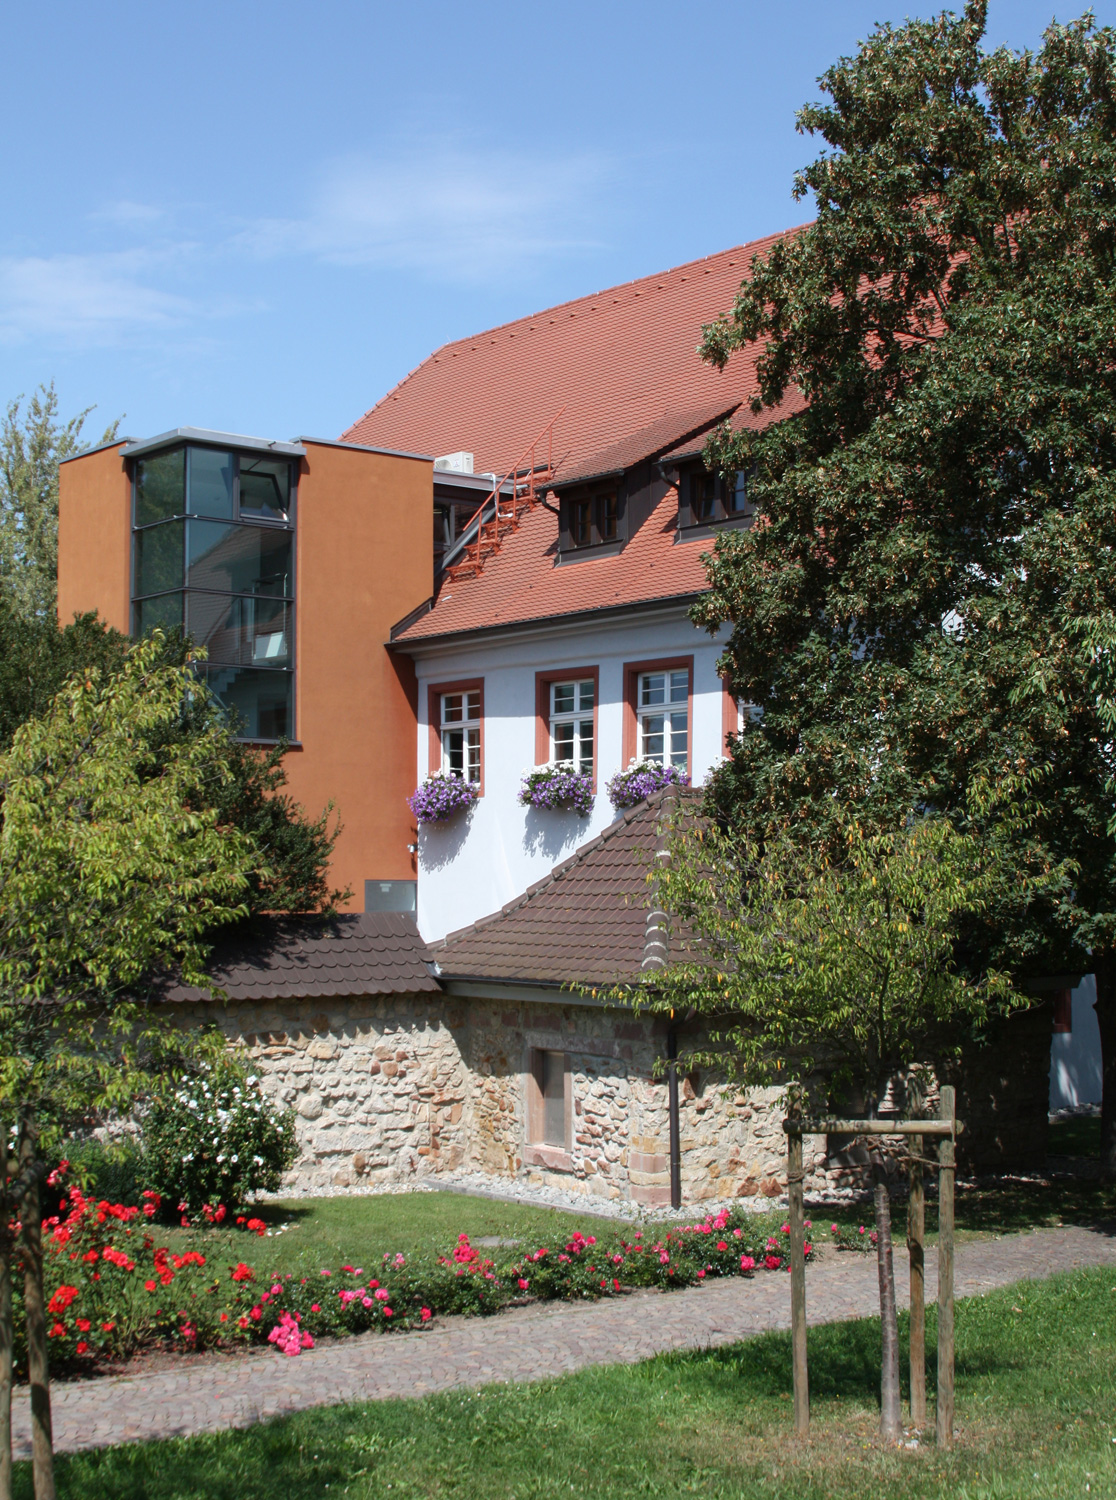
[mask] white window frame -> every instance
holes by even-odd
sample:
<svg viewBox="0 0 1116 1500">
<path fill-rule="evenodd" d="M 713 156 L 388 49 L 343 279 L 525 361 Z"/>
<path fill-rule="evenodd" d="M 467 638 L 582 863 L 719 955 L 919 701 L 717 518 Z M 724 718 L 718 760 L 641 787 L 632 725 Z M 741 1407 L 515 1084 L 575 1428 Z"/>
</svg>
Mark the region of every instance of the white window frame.
<svg viewBox="0 0 1116 1500">
<path fill-rule="evenodd" d="M 549 685 L 549 727 L 550 765 L 572 764 L 575 770 L 588 774 L 593 774 L 595 748 L 594 715 L 596 699 L 595 684 L 592 678 L 553 680 Z M 572 756 L 559 756 L 556 746 L 556 728 L 572 725 Z M 574 706 L 568 710 L 559 710 L 556 706 L 557 695 L 562 689 L 573 688 Z M 588 706 L 583 705 L 584 690 L 588 690 L 589 700 Z"/>
<path fill-rule="evenodd" d="M 646 671 L 638 674 L 636 688 L 637 758 L 665 765 L 672 765 L 688 775 L 689 709 L 689 670 L 684 667 Z M 661 736 L 663 742 L 661 751 L 655 752 L 648 749 L 647 740 Z M 646 701 L 657 692 L 663 692 L 663 702 Z M 648 728 L 657 720 L 661 720 L 661 728 Z"/>
<path fill-rule="evenodd" d="M 479 785 L 482 777 L 481 750 L 481 694 L 478 688 L 439 693 L 439 730 L 441 749 L 441 767 L 443 774 L 456 774 L 468 784 Z M 460 767 L 454 767 L 454 759 L 460 760 Z"/>
</svg>

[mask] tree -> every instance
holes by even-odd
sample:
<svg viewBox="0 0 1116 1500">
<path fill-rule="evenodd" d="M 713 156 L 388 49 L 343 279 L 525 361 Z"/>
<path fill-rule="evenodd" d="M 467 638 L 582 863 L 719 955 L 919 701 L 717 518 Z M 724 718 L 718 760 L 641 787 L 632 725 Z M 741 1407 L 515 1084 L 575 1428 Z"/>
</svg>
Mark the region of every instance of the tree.
<svg viewBox="0 0 1116 1500">
<path fill-rule="evenodd" d="M 775 408 L 793 386 L 808 399 L 801 414 L 758 431 L 720 432 L 707 456 L 716 467 L 750 471 L 755 525 L 717 540 L 709 565 L 710 592 L 693 613 L 698 624 L 733 627 L 722 662 L 734 692 L 756 707 L 713 791 L 719 812 L 758 838 L 782 829 L 820 840 L 853 810 L 865 827 L 894 828 L 908 808 L 929 807 L 970 828 L 972 786 L 988 786 L 1023 868 L 1073 870 L 1074 877 L 985 922 L 986 959 L 1020 974 L 1090 966 L 1097 977 L 1105 1084 L 1102 1128 L 1106 1169 L 1116 1173 L 1116 844 L 1112 822 L 1116 751 L 1106 711 L 1104 634 L 1116 611 L 1116 34 L 1083 20 L 1049 28 L 1037 53 L 982 49 L 986 5 L 973 0 L 961 15 L 878 28 L 854 57 L 840 60 L 820 81 L 829 101 L 802 110 L 798 125 L 829 148 L 796 178 L 796 194 L 815 197 L 817 220 L 754 263 L 730 313 L 705 330 L 703 354 L 722 366 L 735 349 L 761 342 L 755 416 Z"/>
<path fill-rule="evenodd" d="M 94 668 L 69 680 L 46 714 L 21 726 L 0 762 L 0 1131 L 17 1133 L 18 1193 L 25 1267 L 36 1496 L 52 1495 L 49 1400 L 38 1203 L 46 1166 L 44 1140 L 68 1118 L 93 1108 L 128 1110 L 138 1092 L 157 1084 L 174 1058 L 200 1042 L 176 1028 L 172 1015 L 142 999 L 145 979 L 172 966 L 203 984 L 207 934 L 245 914 L 243 896 L 260 857 L 248 834 L 221 823 L 209 791 L 215 780 L 229 780 L 229 736 L 216 721 L 203 733 L 180 737 L 170 752 L 153 748 L 181 718 L 184 698 L 200 691 L 188 664 L 167 664 L 163 640 L 155 638 L 131 649 L 120 671 L 104 676 Z M 0 1332 L 4 1414 L 10 1407 L 11 1326 Z"/>
<path fill-rule="evenodd" d="M 1021 1003 L 1007 977 L 993 969 L 969 974 L 956 958 L 962 928 L 1002 899 L 1005 872 L 996 847 L 957 831 L 947 819 L 913 818 L 891 832 L 868 832 L 854 820 L 833 828 L 829 843 L 812 846 L 788 834 L 770 838 L 762 848 L 741 832 L 710 824 L 694 826 L 676 818 L 669 841 L 669 858 L 648 876 L 685 956 L 612 994 L 640 1008 L 698 1016 L 708 1035 L 686 1053 L 686 1064 L 722 1068 L 730 1083 L 748 1086 L 782 1084 L 789 1102 L 801 1103 L 809 1094 L 828 1111 L 851 1097 L 874 1113 L 884 1093 L 927 1064 L 941 1066 L 955 1052 L 959 1035 L 977 1028 L 992 1014 Z M 874 1155 L 874 1197 L 880 1277 L 882 1337 L 881 1433 L 888 1441 L 900 1435 L 898 1343 L 888 1179 L 882 1157 Z"/>
<path fill-rule="evenodd" d="M 210 789 L 220 821 L 243 829 L 266 856 L 268 881 L 253 872 L 244 898 L 250 917 L 269 912 L 331 912 L 349 893 L 329 886 L 329 860 L 340 829 L 329 807 L 313 818 L 283 790 L 286 780 L 283 762 L 287 747 L 283 743 L 264 749 L 236 740 L 229 740 L 223 774 Z M 48 711 L 53 699 L 73 673 L 95 669 L 104 675 L 121 669 L 129 648 L 128 639 L 88 612 L 61 629 L 52 618 L 22 617 L 0 594 L 0 751 L 7 747 L 21 724 Z M 179 718 L 159 729 L 162 752 L 191 736 L 206 734 L 216 724 L 224 723 L 221 707 L 208 693 L 191 693 Z M 161 646 L 168 664 L 184 664 L 189 653 L 189 644 L 176 634 Z"/>
<path fill-rule="evenodd" d="M 45 619 L 53 615 L 56 597 L 59 463 L 88 447 L 81 436 L 85 420 L 95 408 L 89 407 L 64 423 L 59 419 L 57 396 L 53 383 L 40 387 L 30 398 L 25 413 L 21 410 L 22 396 L 9 402 L 0 429 L 0 595 L 24 619 Z M 108 443 L 117 436 L 119 418 L 107 427 L 98 442 Z"/>
</svg>

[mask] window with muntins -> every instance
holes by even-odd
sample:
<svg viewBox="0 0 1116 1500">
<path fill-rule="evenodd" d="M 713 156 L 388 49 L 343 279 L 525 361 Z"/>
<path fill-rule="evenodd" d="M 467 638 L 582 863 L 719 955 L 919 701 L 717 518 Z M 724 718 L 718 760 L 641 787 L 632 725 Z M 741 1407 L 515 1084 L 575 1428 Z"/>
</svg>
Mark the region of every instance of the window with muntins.
<svg viewBox="0 0 1116 1500">
<path fill-rule="evenodd" d="M 441 768 L 444 773 L 454 775 L 471 784 L 479 784 L 481 779 L 481 702 L 479 689 L 441 693 L 440 735 L 442 751 Z"/>
<path fill-rule="evenodd" d="M 684 491 L 685 500 L 680 506 L 681 524 L 692 525 L 713 524 L 733 518 L 750 517 L 754 511 L 749 499 L 747 475 L 743 470 L 737 472 L 729 484 L 721 476 L 702 469 L 695 469 L 686 477 Z"/>
<path fill-rule="evenodd" d="M 297 473 L 292 459 L 185 445 L 136 459 L 133 468 L 132 631 L 139 637 L 157 627 L 185 632 L 208 653 L 198 670 L 248 740 L 273 740 L 294 736 L 294 508 Z"/>
<path fill-rule="evenodd" d="M 593 733 L 594 683 L 591 679 L 577 681 L 550 683 L 550 763 L 568 763 L 581 773 L 592 774 L 593 768 L 594 737 Z"/>
<path fill-rule="evenodd" d="M 689 672 L 683 669 L 645 672 L 638 676 L 636 711 L 637 723 L 637 755 L 639 759 L 673 766 L 687 773 Z"/>
</svg>

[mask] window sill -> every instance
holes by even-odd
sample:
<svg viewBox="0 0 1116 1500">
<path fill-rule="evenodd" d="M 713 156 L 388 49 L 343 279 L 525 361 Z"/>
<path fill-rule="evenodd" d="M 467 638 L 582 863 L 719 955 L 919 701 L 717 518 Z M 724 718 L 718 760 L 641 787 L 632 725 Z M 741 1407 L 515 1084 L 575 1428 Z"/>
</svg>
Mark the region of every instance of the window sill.
<svg viewBox="0 0 1116 1500">
<path fill-rule="evenodd" d="M 560 567 L 586 560 L 612 557 L 620 554 L 625 544 L 624 538 L 605 543 L 589 544 L 579 547 L 571 547 L 560 550 L 555 565 Z"/>
<path fill-rule="evenodd" d="M 696 540 L 709 539 L 726 530 L 748 529 L 754 521 L 754 514 L 728 516 L 718 521 L 676 526 L 675 545 Z"/>
<path fill-rule="evenodd" d="M 573 1171 L 570 1153 L 559 1147 L 540 1144 L 531 1144 L 524 1147 L 524 1165 L 545 1167 L 551 1170 L 569 1172 Z"/>
</svg>

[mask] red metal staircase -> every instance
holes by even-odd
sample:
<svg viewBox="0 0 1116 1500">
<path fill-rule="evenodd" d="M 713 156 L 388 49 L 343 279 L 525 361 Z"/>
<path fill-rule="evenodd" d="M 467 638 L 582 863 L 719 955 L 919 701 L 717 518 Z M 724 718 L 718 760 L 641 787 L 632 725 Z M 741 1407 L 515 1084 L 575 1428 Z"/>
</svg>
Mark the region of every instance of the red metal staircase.
<svg viewBox="0 0 1116 1500">
<path fill-rule="evenodd" d="M 530 444 L 519 460 L 494 487 L 464 529 L 458 542 L 445 556 L 443 576 L 451 581 L 480 575 L 486 561 L 498 551 L 504 537 L 518 527 L 521 518 L 536 506 L 553 474 L 553 434 L 555 425 L 565 410 L 564 405 Z"/>
</svg>

